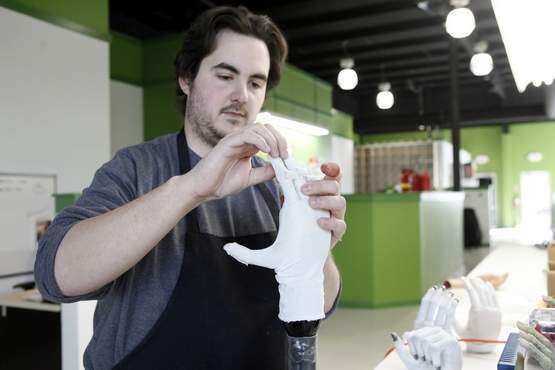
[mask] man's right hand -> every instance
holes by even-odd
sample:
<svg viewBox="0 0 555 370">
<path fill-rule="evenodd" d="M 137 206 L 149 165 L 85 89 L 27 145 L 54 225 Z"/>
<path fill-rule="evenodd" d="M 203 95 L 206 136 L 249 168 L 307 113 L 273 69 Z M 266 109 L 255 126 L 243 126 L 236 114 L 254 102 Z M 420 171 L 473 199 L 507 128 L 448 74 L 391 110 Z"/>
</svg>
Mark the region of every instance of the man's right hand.
<svg viewBox="0 0 555 370">
<path fill-rule="evenodd" d="M 238 192 L 248 187 L 271 179 L 276 175 L 270 163 L 263 167 L 253 168 L 251 162 L 251 158 L 260 151 L 267 153 L 273 157 L 280 157 L 284 159 L 288 157 L 286 140 L 277 130 L 270 125 L 266 125 L 255 123 L 227 135 L 189 172 L 195 184 L 194 191 L 197 197 L 205 201 L 224 197 Z"/>
</svg>

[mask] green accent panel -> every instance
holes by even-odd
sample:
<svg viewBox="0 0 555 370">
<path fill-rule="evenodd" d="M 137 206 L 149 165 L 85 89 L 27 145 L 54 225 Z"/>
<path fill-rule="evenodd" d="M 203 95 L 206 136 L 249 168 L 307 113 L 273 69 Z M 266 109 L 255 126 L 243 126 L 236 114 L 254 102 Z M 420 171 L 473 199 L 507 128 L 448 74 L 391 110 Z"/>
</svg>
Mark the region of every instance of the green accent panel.
<svg viewBox="0 0 555 370">
<path fill-rule="evenodd" d="M 513 226 L 517 223 L 514 217 L 515 213 L 515 207 L 513 199 L 518 193 L 518 188 L 515 189 L 512 184 L 513 172 L 512 155 L 512 136 L 508 133 L 503 133 L 501 138 L 502 144 L 502 183 L 503 191 L 502 195 L 503 203 L 503 225 L 507 227 Z"/>
<path fill-rule="evenodd" d="M 461 130 L 461 147 L 470 152 L 473 158 L 479 155 L 487 155 L 490 161 L 486 164 L 477 166 L 477 172 L 482 173 L 495 173 L 497 178 L 497 214 L 498 224 L 502 226 L 503 204 L 503 190 L 501 185 L 503 180 L 502 173 L 502 128 L 497 126 L 492 127 L 488 127 L 466 128 Z"/>
<path fill-rule="evenodd" d="M 420 222 L 419 199 L 409 202 L 401 198 L 397 201 L 373 202 L 373 221 L 372 230 L 374 266 L 373 271 L 375 284 L 374 289 L 374 305 L 378 306 L 395 305 L 408 302 L 419 302 L 421 295 L 420 246 Z"/>
<path fill-rule="evenodd" d="M 15 11 L 86 35 L 106 41 L 110 41 L 109 22 L 109 11 L 108 0 L 83 0 L 79 1 L 67 0 L 0 0 L 0 5 Z"/>
<path fill-rule="evenodd" d="M 331 131 L 336 135 L 342 136 L 347 138 L 354 139 L 353 122 L 352 116 L 342 112 L 336 110 L 332 114 L 331 125 L 329 126 Z"/>
<path fill-rule="evenodd" d="M 54 193 L 55 203 L 55 209 L 56 213 L 60 212 L 65 208 L 72 205 L 80 198 L 81 194 L 82 193 L 56 193 L 55 195 Z"/>
<path fill-rule="evenodd" d="M 313 123 L 318 121 L 317 111 L 315 111 L 296 104 L 293 102 L 275 97 L 275 111 L 276 113 L 307 122 L 312 122 Z"/>
<path fill-rule="evenodd" d="M 307 107 L 316 108 L 316 91 L 314 78 L 308 74 L 296 68 L 292 68 L 290 65 L 286 65 L 282 72 L 281 80 L 275 91 L 276 95 L 285 97 Z"/>
<path fill-rule="evenodd" d="M 320 82 L 315 80 L 316 98 L 316 105 L 315 109 L 321 112 L 330 112 L 332 108 L 332 87 L 327 83 Z"/>
<path fill-rule="evenodd" d="M 379 307 L 414 303 L 419 301 L 421 293 L 420 250 L 419 194 L 408 193 L 404 194 L 362 194 L 346 195 L 347 203 L 346 223 L 350 226 L 341 243 L 333 252 L 342 276 L 343 287 L 341 305 L 352 307 Z"/>
<path fill-rule="evenodd" d="M 428 140 L 428 134 L 424 131 L 411 131 L 409 132 L 401 132 L 378 134 L 365 135 L 361 135 L 361 144 L 366 144 L 383 142 L 400 141 L 423 140 Z M 450 130 L 440 130 L 439 133 L 434 133 L 434 139 L 446 140 L 450 142 L 451 140 L 451 134 Z"/>
<path fill-rule="evenodd" d="M 117 32 L 112 32 L 112 38 L 110 46 L 110 69 L 111 79 L 117 80 L 137 85 L 143 85 L 143 45 L 141 41 Z"/>
<path fill-rule="evenodd" d="M 144 79 L 145 85 L 154 84 L 170 81 L 175 85 L 174 59 L 180 47 L 182 38 L 182 34 L 174 34 L 167 36 L 148 40 L 144 42 Z"/>
<path fill-rule="evenodd" d="M 183 125 L 183 118 L 176 108 L 175 89 L 174 80 L 168 82 L 150 85 L 144 87 L 144 138 L 146 142 L 159 136 L 178 131 Z"/>
<path fill-rule="evenodd" d="M 334 259 L 341 273 L 342 285 L 342 290 L 340 304 L 344 305 L 360 307 L 372 307 L 374 303 L 373 301 L 374 291 L 373 257 L 374 249 L 372 242 L 372 202 L 352 200 L 347 196 L 347 212 L 345 218 L 348 228 L 342 240 L 333 250 Z"/>
</svg>

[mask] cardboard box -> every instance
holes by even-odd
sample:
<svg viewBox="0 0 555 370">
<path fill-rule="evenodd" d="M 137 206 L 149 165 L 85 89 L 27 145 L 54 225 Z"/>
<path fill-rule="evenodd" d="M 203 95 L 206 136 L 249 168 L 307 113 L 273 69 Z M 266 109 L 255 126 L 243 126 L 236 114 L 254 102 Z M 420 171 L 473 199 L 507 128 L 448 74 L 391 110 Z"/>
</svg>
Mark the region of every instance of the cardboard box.
<svg viewBox="0 0 555 370">
<path fill-rule="evenodd" d="M 547 274 L 547 287 L 548 295 L 552 297 L 555 297 L 555 271 L 548 271 Z"/>
<path fill-rule="evenodd" d="M 551 244 L 547 249 L 548 257 L 548 261 L 554 261 L 555 263 L 555 244 Z"/>
</svg>

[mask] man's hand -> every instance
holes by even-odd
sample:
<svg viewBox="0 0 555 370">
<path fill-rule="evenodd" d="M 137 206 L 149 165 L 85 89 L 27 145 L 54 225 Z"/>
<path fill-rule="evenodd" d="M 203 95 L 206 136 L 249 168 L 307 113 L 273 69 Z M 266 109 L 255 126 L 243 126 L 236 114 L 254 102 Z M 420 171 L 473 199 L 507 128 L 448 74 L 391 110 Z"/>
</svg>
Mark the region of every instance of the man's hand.
<svg viewBox="0 0 555 370">
<path fill-rule="evenodd" d="M 325 230 L 331 231 L 332 235 L 331 244 L 332 249 L 342 237 L 346 230 L 346 224 L 344 220 L 346 209 L 346 201 L 344 197 L 340 195 L 340 188 L 341 170 L 339 165 L 329 161 L 321 166 L 321 170 L 325 175 L 324 179 L 315 181 L 307 182 L 302 188 L 303 193 L 309 196 L 309 203 L 312 208 L 328 211 L 330 214 L 330 218 L 320 218 L 317 223 Z"/>
<path fill-rule="evenodd" d="M 221 198 L 231 194 L 235 194 L 248 187 L 271 179 L 276 175 L 270 164 L 259 168 L 252 168 L 251 159 L 259 150 L 275 158 L 280 157 L 284 159 L 288 157 L 286 140 L 277 130 L 270 125 L 265 125 L 256 123 L 248 126 L 225 136 L 190 172 L 196 184 L 194 188 L 198 199 L 207 200 Z"/>
</svg>

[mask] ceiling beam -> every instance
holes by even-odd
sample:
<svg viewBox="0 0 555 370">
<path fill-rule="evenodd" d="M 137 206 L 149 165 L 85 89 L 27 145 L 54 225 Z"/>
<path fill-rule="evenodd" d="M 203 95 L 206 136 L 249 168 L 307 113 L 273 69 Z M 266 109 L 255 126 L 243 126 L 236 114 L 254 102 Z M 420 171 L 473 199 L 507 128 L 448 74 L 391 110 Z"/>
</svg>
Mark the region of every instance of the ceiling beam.
<svg viewBox="0 0 555 370">
<path fill-rule="evenodd" d="M 356 48 L 382 47 L 385 45 L 395 43 L 409 43 L 413 40 L 430 37 L 442 36 L 446 39 L 449 37 L 441 25 L 426 25 L 412 28 L 382 32 L 373 29 L 356 31 L 356 34 L 348 35 L 340 35 L 321 37 L 316 40 L 311 40 L 308 46 L 291 48 L 300 55 L 329 52 L 333 52 L 350 54 Z M 495 19 L 487 19 L 477 22 L 476 27 L 485 32 L 488 30 L 497 30 L 497 24 Z"/>
</svg>

